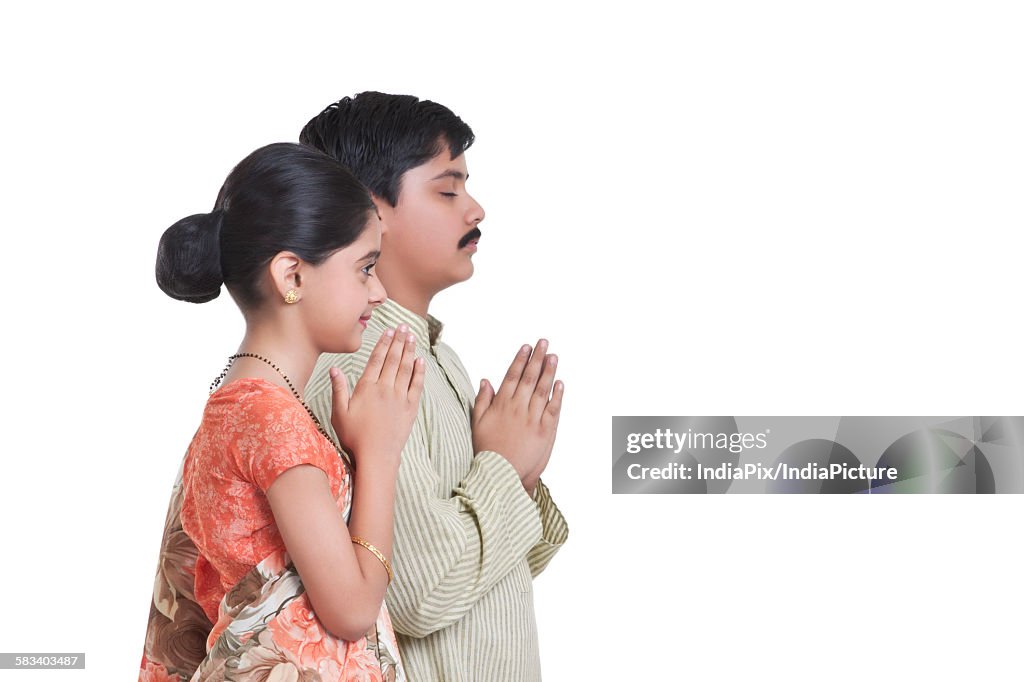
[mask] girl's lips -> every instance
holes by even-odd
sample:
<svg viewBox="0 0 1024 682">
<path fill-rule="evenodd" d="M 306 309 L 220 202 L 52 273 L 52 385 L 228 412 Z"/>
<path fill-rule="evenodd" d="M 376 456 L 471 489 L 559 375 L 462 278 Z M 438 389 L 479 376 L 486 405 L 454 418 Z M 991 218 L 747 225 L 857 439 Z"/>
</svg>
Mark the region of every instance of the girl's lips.
<svg viewBox="0 0 1024 682">
<path fill-rule="evenodd" d="M 367 324 L 370 318 L 370 316 L 364 316 L 359 318 L 359 321 L 361 325 L 365 328 L 367 327 Z"/>
</svg>

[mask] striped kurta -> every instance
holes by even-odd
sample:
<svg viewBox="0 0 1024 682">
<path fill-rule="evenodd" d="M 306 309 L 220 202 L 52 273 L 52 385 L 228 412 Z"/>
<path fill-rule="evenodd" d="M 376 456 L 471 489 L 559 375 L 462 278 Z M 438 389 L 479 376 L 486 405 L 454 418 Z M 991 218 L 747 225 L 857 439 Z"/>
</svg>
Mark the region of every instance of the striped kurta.
<svg viewBox="0 0 1024 682">
<path fill-rule="evenodd" d="M 330 431 L 331 393 L 328 367 L 341 367 L 353 385 L 362 373 L 370 352 L 385 329 L 406 322 L 417 338 L 417 355 L 426 358 L 425 384 L 419 412 L 401 459 L 397 482 L 393 568 L 396 576 L 385 595 L 408 678 L 413 681 L 476 682 L 520 682 L 541 679 L 531 577 L 541 572 L 566 539 L 569 529 L 542 482 L 531 500 L 514 469 L 500 454 L 490 451 L 473 452 L 470 416 L 475 393 L 466 371 L 452 349 L 438 340 L 442 325 L 434 318 L 424 319 L 389 300 L 374 310 L 359 351 L 349 355 L 322 355 L 305 392 L 306 402 Z"/>
</svg>

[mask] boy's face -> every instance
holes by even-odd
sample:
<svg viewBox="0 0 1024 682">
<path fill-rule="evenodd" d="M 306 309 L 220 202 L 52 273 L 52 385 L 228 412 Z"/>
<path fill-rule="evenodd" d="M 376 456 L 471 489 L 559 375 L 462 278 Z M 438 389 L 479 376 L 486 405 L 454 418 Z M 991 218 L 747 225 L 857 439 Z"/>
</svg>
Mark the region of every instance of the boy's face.
<svg viewBox="0 0 1024 682">
<path fill-rule="evenodd" d="M 452 160 L 446 144 L 444 149 L 429 161 L 404 173 L 401 180 L 397 205 L 392 207 L 385 202 L 378 202 L 383 223 L 382 254 L 386 272 L 392 277 L 398 276 L 420 291 L 431 295 L 451 285 L 468 279 L 473 273 L 472 255 L 476 252 L 479 233 L 477 226 L 484 218 L 484 209 L 466 190 L 468 171 L 464 154 Z"/>
</svg>

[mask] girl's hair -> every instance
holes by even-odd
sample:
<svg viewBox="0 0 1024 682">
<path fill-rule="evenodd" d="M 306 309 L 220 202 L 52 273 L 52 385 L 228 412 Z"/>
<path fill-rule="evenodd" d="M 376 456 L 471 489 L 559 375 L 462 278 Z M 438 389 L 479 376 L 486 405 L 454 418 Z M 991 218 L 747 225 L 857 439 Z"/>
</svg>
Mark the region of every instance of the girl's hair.
<svg viewBox="0 0 1024 682">
<path fill-rule="evenodd" d="M 173 298 L 201 304 L 218 297 L 222 283 L 242 308 L 260 304 L 259 285 L 261 272 L 277 253 L 288 250 L 312 265 L 319 265 L 335 252 L 351 244 L 359 237 L 375 209 L 367 189 L 345 168 L 331 158 L 305 145 L 277 142 L 254 151 L 231 171 L 220 191 L 214 211 L 181 219 L 165 231 L 158 246 L 156 277 L 159 288 Z"/>
</svg>

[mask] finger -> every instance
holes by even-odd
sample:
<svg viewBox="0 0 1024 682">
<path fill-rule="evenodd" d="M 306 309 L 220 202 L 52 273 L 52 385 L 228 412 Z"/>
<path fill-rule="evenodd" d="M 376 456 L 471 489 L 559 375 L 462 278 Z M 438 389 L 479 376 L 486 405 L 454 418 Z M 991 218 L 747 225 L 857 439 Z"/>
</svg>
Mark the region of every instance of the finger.
<svg viewBox="0 0 1024 682">
<path fill-rule="evenodd" d="M 523 371 L 530 356 L 531 346 L 525 345 L 520 349 L 506 373 L 497 393 L 502 396 L 511 396 L 514 392 L 521 378 Z"/>
<path fill-rule="evenodd" d="M 413 368 L 408 395 L 409 400 L 413 402 L 418 403 L 423 390 L 425 377 L 425 358 L 416 358 L 413 364 Z"/>
<path fill-rule="evenodd" d="M 416 347 L 414 335 L 409 334 L 404 345 L 404 350 L 401 357 L 395 381 L 395 386 L 404 392 L 408 392 L 416 358 Z"/>
<path fill-rule="evenodd" d="M 523 401 L 528 403 L 535 389 L 540 376 L 548 344 L 547 340 L 540 339 L 523 371 L 522 376 L 515 390 L 514 399 Z"/>
<path fill-rule="evenodd" d="M 389 386 L 393 386 L 401 360 L 407 342 L 407 338 L 412 335 L 408 330 L 408 325 L 402 324 L 397 328 L 394 340 L 389 348 L 380 372 L 380 377 L 379 382 Z"/>
<path fill-rule="evenodd" d="M 495 394 L 493 388 L 487 379 L 483 379 L 475 401 L 472 416 L 472 423 L 475 425 L 490 406 L 493 400 Z"/>
<path fill-rule="evenodd" d="M 342 414 L 347 412 L 349 403 L 350 394 L 349 390 L 348 379 L 340 369 L 336 367 L 330 367 L 329 373 L 332 389 L 332 411 L 336 414 Z"/>
<path fill-rule="evenodd" d="M 557 356 L 553 354 L 549 354 L 545 359 L 542 372 L 538 381 L 536 387 L 530 400 L 530 411 L 532 415 L 539 415 L 545 408 L 549 400 L 553 383 L 556 372 L 557 360 Z"/>
<path fill-rule="evenodd" d="M 372 383 L 378 381 L 388 351 L 394 338 L 395 333 L 395 329 L 387 328 L 378 340 L 374 348 L 369 357 L 360 381 L 368 381 Z"/>
<path fill-rule="evenodd" d="M 556 427 L 560 416 L 560 412 L 564 393 L 564 383 L 560 380 L 555 382 L 552 396 L 545 409 L 542 417 L 542 421 L 545 426 Z"/>
</svg>

